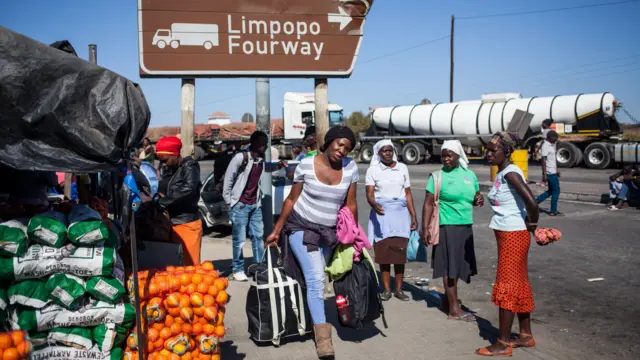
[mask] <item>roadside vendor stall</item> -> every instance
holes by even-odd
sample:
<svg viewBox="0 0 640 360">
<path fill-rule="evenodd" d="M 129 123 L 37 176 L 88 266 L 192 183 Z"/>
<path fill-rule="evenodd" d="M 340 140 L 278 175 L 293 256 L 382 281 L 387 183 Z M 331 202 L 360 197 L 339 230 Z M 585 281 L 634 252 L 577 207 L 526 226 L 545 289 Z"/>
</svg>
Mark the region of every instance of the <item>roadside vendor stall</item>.
<svg viewBox="0 0 640 360">
<path fill-rule="evenodd" d="M 91 193 L 80 193 L 78 203 L 47 195 L 47 188 L 39 178 L 48 178 L 56 172 L 103 175 L 99 183 L 115 183 L 112 173 L 128 167 L 131 150 L 140 143 L 150 122 L 150 111 L 141 89 L 131 81 L 113 72 L 78 58 L 67 41 L 48 46 L 0 26 L 0 165 L 6 195 L 0 206 L 0 314 L 3 331 L 14 330 L 10 333 L 0 333 L 0 339 L 10 338 L 15 350 L 4 354 L 4 359 L 40 358 L 45 359 L 122 359 L 125 341 L 131 328 L 141 322 L 140 300 L 136 290 L 134 303 L 126 297 L 126 277 L 120 249 L 130 248 L 132 287 L 139 288 L 135 221 L 131 218 L 123 232 L 109 213 L 107 202 Z M 113 200 L 110 212 L 118 214 L 117 202 Z M 124 210 L 131 211 L 131 201 L 124 203 Z M 78 184 L 90 176 L 78 175 Z M 98 186 L 93 186 L 92 192 L 99 192 Z"/>
</svg>

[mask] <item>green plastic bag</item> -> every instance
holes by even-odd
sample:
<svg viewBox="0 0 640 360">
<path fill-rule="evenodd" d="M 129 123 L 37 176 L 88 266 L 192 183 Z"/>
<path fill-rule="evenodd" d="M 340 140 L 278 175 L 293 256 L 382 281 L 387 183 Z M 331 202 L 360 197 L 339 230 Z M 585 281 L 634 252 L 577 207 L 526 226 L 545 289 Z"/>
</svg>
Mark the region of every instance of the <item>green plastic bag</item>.
<svg viewBox="0 0 640 360">
<path fill-rule="evenodd" d="M 56 304 L 51 304 L 41 309 L 24 309 L 18 310 L 17 315 L 11 316 L 11 324 L 14 329 L 20 329 L 24 331 L 45 331 L 59 327 L 92 327 L 107 323 L 114 323 L 126 327 L 130 327 L 135 319 L 135 308 L 129 303 L 110 304 L 103 302 L 96 303 L 81 307 L 74 311 L 66 309 Z"/>
<path fill-rule="evenodd" d="M 86 291 L 96 299 L 110 303 L 115 303 L 119 301 L 125 293 L 125 289 L 121 280 L 110 277 L 94 277 L 87 280 L 86 285 Z"/>
<path fill-rule="evenodd" d="M 7 291 L 6 289 L 0 289 L 0 312 L 6 312 L 8 304 L 9 304 L 8 296 Z"/>
<path fill-rule="evenodd" d="M 28 245 L 28 240 L 27 229 L 28 219 L 16 219 L 0 223 L 0 256 L 9 257 L 22 256 L 26 252 Z"/>
<path fill-rule="evenodd" d="M 90 328 L 72 327 L 67 328 L 56 328 L 49 330 L 46 339 L 49 344 L 56 344 L 64 346 L 72 347 L 76 349 L 85 350 L 91 349 L 93 347 L 92 332 Z"/>
<path fill-rule="evenodd" d="M 70 309 L 74 308 L 77 304 L 79 299 L 85 294 L 85 289 L 86 285 L 84 280 L 74 275 L 58 273 L 51 276 L 46 283 L 45 289 L 49 294 L 49 298 L 55 303 L 65 308 Z"/>
<path fill-rule="evenodd" d="M 120 348 L 125 341 L 127 337 L 129 331 L 127 328 L 111 323 L 106 323 L 108 324 L 103 324 L 96 327 L 92 330 L 92 335 L 98 349 L 102 351 L 110 351 L 115 348 Z"/>
<path fill-rule="evenodd" d="M 27 231 L 30 239 L 43 245 L 59 248 L 63 246 L 65 242 L 67 234 L 67 218 L 65 214 L 57 211 L 48 211 L 38 214 L 31 218 L 28 225 Z"/>
<path fill-rule="evenodd" d="M 79 247 L 69 244 L 59 249 L 36 244 L 31 246 L 23 256 L 12 258 L 0 258 L 0 281 L 18 281 L 35 278 L 42 278 L 55 273 L 65 273 L 82 277 L 105 276 L 111 276 L 118 260 L 117 253 L 112 247 L 108 247 L 101 244 L 89 247 Z"/>
<path fill-rule="evenodd" d="M 92 245 L 103 242 L 109 238 L 109 231 L 107 225 L 103 223 L 101 216 L 98 212 L 85 205 L 74 205 L 68 217 L 69 226 L 68 229 L 68 236 L 70 241 L 75 244 L 84 246 L 87 245 Z"/>
<path fill-rule="evenodd" d="M 7 293 L 10 305 L 15 305 L 17 304 L 38 309 L 45 307 L 50 303 L 49 293 L 46 289 L 45 282 L 38 279 L 30 279 L 14 284 L 8 289 Z"/>
</svg>

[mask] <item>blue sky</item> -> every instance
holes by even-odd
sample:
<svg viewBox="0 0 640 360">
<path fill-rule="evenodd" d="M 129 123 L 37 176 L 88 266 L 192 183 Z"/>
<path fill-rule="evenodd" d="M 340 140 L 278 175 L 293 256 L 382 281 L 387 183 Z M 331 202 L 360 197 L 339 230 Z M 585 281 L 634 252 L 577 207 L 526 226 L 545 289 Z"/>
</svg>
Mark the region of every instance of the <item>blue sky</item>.
<svg viewBox="0 0 640 360">
<path fill-rule="evenodd" d="M 514 16 L 459 19 L 456 23 L 455 49 L 456 53 L 455 100 L 473 100 L 488 92 L 519 92 L 528 97 L 584 93 L 611 92 L 621 101 L 632 115 L 640 120 L 640 1 L 634 3 Z M 613 2 L 620 0 L 507 1 L 497 0 L 376 0 L 365 26 L 365 36 L 355 71 L 350 79 L 329 79 L 329 100 L 343 106 L 347 114 L 353 111 L 366 111 L 370 106 L 405 105 L 416 103 L 426 96 L 433 102 L 447 102 L 449 97 L 449 39 L 427 42 L 449 35 L 451 14 L 459 18 Z M 152 111 L 152 126 L 180 125 L 180 79 L 139 79 L 138 72 L 136 0 L 91 1 L 75 0 L 4 0 L 0 14 L 0 24 L 45 43 L 68 39 L 82 58 L 87 58 L 87 44 L 98 44 L 98 63 L 141 84 Z M 196 123 L 204 123 L 208 114 L 218 111 L 230 113 L 237 122 L 245 111 L 255 114 L 254 79 L 197 79 L 196 84 Z M 313 92 L 313 79 L 273 79 L 271 95 L 272 118 L 281 117 L 284 91 Z M 620 114 L 619 119 L 624 122 L 630 121 L 626 115 Z"/>
</svg>

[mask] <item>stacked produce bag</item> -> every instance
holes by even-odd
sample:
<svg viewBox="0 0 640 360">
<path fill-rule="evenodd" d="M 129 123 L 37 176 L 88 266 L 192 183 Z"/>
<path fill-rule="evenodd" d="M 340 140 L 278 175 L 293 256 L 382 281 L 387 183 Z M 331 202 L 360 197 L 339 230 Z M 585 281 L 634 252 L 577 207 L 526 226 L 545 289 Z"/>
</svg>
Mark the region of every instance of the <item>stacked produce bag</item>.
<svg viewBox="0 0 640 360">
<path fill-rule="evenodd" d="M 225 307 L 228 300 L 227 288 L 229 280 L 221 278 L 211 262 L 205 262 L 198 266 L 176 267 L 171 266 L 162 271 L 139 271 L 139 292 L 141 303 L 144 340 L 139 343 L 135 329 L 129 336 L 125 353 L 125 359 L 137 359 L 139 349 L 143 346 L 149 360 L 220 360 L 219 342 L 226 332 L 224 325 Z M 134 294 L 131 278 L 128 285 L 132 302 Z"/>
<path fill-rule="evenodd" d="M 16 331 L 27 332 L 33 346 L 32 359 L 63 360 L 107 359 L 114 360 L 123 358 L 122 348 L 127 336 L 135 321 L 135 308 L 129 303 L 124 301 L 124 266 L 117 252 L 117 239 L 101 214 L 87 205 L 64 203 L 28 218 L 22 218 L 0 222 L 0 283 L 4 285 L 0 291 L 0 321 L 7 319 L 2 325 Z M 9 360 L 6 355 L 1 360 Z"/>
</svg>

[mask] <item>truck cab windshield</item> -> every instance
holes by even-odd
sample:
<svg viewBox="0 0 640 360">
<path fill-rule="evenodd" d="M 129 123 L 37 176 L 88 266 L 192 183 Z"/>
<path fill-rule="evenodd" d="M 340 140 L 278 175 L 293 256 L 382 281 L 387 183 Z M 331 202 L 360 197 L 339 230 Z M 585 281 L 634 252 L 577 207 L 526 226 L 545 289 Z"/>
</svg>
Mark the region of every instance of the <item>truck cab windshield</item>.
<svg viewBox="0 0 640 360">
<path fill-rule="evenodd" d="M 344 116 L 343 115 L 343 111 L 341 110 L 339 111 L 329 111 L 329 125 L 330 127 L 339 125 L 343 125 Z"/>
</svg>

